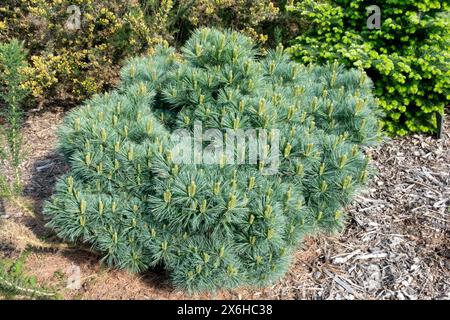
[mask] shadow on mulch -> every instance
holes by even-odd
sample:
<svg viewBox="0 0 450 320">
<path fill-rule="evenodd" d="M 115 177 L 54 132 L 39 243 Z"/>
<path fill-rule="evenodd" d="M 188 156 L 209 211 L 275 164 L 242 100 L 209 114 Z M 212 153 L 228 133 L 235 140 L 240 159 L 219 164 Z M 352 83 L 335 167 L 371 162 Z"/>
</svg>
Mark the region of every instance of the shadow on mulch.
<svg viewBox="0 0 450 320">
<path fill-rule="evenodd" d="M 34 216 L 24 216 L 22 220 L 24 224 L 28 227 L 40 238 L 46 238 L 50 235 L 51 231 L 44 227 L 45 223 L 42 211 L 45 202 L 49 199 L 53 192 L 55 184 L 62 175 L 68 171 L 68 166 L 65 162 L 62 156 L 54 151 L 52 151 L 47 154 L 37 159 L 33 164 L 29 181 L 24 187 L 23 195 L 32 201 Z"/>
<path fill-rule="evenodd" d="M 0 199 L 0 216 L 5 215 L 6 213 L 4 201 L 1 197 Z"/>
<path fill-rule="evenodd" d="M 161 266 L 157 266 L 148 271 L 141 273 L 140 279 L 142 283 L 155 289 L 169 293 L 175 290 L 171 283 L 169 276 L 166 270 Z"/>
</svg>

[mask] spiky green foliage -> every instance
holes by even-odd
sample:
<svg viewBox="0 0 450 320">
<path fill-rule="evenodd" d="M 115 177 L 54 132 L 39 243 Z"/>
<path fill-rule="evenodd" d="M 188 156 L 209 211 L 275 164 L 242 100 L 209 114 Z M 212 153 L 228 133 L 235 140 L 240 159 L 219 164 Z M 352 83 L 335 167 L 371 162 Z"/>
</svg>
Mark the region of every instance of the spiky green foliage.
<svg viewBox="0 0 450 320">
<path fill-rule="evenodd" d="M 26 58 L 26 53 L 22 44 L 17 39 L 7 43 L 0 43 L 0 171 L 0 195 L 5 196 L 9 196 L 20 191 L 20 165 L 23 157 L 22 140 L 20 130 L 22 123 L 23 113 L 21 108 L 24 100 L 28 94 L 28 90 L 24 89 L 20 84 L 26 79 L 22 72 L 27 65 Z M 12 181 L 8 181 L 4 175 L 5 169 L 4 164 L 8 164 L 14 172 Z"/>
<path fill-rule="evenodd" d="M 27 256 L 27 252 L 24 252 L 18 259 L 14 260 L 0 259 L 0 297 L 4 299 L 55 299 L 60 298 L 58 294 L 52 290 L 44 287 L 39 284 L 34 276 L 28 276 L 24 271 L 24 264 Z"/>
<path fill-rule="evenodd" d="M 376 143 L 379 137 L 376 103 L 371 94 L 371 82 L 364 73 L 354 70 L 347 71 L 337 65 L 305 67 L 289 61 L 281 48 L 265 55 L 258 51 L 250 39 L 236 32 L 201 29 L 196 31 L 178 54 L 170 48 L 159 48 L 153 56 L 133 59 L 122 71 L 122 86 L 115 91 L 94 98 L 67 116 L 60 132 L 60 148 L 72 166 L 71 172 L 59 181 L 52 200 L 44 207 L 50 225 L 64 240 L 89 242 L 108 265 L 138 271 L 160 264 L 167 269 L 175 285 L 193 291 L 235 287 L 243 285 L 265 285 L 279 278 L 286 272 L 293 253 L 304 235 L 319 231 L 332 232 L 341 229 L 345 220 L 342 208 L 349 203 L 353 194 L 366 180 L 368 173 L 368 160 L 361 151 L 361 146 Z M 195 134 L 195 124 L 199 120 L 205 128 L 228 129 L 266 129 L 272 139 L 279 129 L 279 152 L 271 141 L 260 146 L 268 156 L 259 158 L 256 164 L 233 164 L 220 153 L 217 164 L 184 164 L 177 161 L 170 133 L 180 128 Z M 276 171 L 271 166 L 277 156 L 279 160 Z M 234 150 L 236 157 L 242 153 Z"/>
</svg>

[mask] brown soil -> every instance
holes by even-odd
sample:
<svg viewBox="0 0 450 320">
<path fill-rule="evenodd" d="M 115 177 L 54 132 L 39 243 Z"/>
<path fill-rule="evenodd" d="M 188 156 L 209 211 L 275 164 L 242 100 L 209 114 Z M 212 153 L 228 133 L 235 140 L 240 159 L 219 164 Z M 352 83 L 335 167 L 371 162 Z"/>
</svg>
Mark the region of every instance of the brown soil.
<svg viewBox="0 0 450 320">
<path fill-rule="evenodd" d="M 28 257 L 26 265 L 28 273 L 36 276 L 39 281 L 60 291 L 65 299 L 237 299 L 450 299 L 450 135 L 448 124 L 442 140 L 417 135 L 389 140 L 375 150 L 367 150 L 372 155 L 374 165 L 378 172 L 369 187 L 361 193 L 347 210 L 352 220 L 341 236 L 312 238 L 307 239 L 299 250 L 287 275 L 279 282 L 268 288 L 222 291 L 215 294 L 188 295 L 172 287 L 164 271 L 157 270 L 138 275 L 103 267 L 99 262 L 99 257 L 84 250 L 61 249 L 50 250 L 37 246 Z M 52 232 L 44 227 L 41 214 L 43 202 L 51 195 L 54 184 L 58 177 L 68 169 L 62 158 L 55 151 L 57 126 L 61 123 L 64 113 L 62 109 L 29 113 L 24 130 L 24 142 L 28 156 L 23 165 L 25 192 L 21 201 L 0 201 L 0 214 L 13 226 L 0 240 L 0 256 L 16 256 L 29 243 L 58 243 Z M 77 290 L 67 289 L 67 282 L 75 267 L 80 267 L 82 287 Z"/>
</svg>

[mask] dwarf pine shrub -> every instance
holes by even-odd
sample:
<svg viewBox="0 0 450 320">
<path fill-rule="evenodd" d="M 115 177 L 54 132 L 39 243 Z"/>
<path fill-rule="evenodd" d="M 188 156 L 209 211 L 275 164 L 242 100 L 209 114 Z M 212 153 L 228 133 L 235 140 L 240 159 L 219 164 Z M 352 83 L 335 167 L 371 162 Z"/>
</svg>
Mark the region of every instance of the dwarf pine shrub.
<svg viewBox="0 0 450 320">
<path fill-rule="evenodd" d="M 132 59 L 122 71 L 122 85 L 114 91 L 94 97 L 68 115 L 60 131 L 60 149 L 71 166 L 71 171 L 58 182 L 55 194 L 44 210 L 49 225 L 63 239 L 88 243 L 101 254 L 108 265 L 139 272 L 157 265 L 163 265 L 176 286 L 192 291 L 252 285 L 263 286 L 283 276 L 300 241 L 306 235 L 318 232 L 334 232 L 341 229 L 345 221 L 344 208 L 369 176 L 368 159 L 361 150 L 363 146 L 376 143 L 380 137 L 376 102 L 371 93 L 372 83 L 362 71 L 346 70 L 337 64 L 305 67 L 289 60 L 281 48 L 264 54 L 256 49 L 251 39 L 236 32 L 204 28 L 196 31 L 178 54 L 173 48 L 159 47 L 153 56 Z M 196 148 L 199 122 L 205 129 L 219 129 L 225 142 L 231 139 L 231 131 L 255 129 L 267 133 L 267 140 L 258 140 L 258 157 L 255 163 L 232 161 L 252 152 L 234 140 L 232 152 L 208 153 L 215 138 L 202 134 L 200 161 L 194 159 L 199 154 L 186 152 L 190 161 L 180 161 L 175 133 L 184 132 L 185 146 Z"/>
</svg>

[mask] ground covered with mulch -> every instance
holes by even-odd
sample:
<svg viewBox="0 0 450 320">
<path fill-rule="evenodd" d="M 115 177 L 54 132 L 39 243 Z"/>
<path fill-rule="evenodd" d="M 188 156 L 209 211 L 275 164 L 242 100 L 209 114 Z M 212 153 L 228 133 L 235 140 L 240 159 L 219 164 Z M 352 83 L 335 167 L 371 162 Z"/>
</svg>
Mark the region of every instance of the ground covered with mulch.
<svg viewBox="0 0 450 320">
<path fill-rule="evenodd" d="M 62 158 L 55 151 L 57 126 L 61 123 L 64 113 L 62 108 L 29 113 L 24 130 L 24 140 L 27 156 L 23 166 L 25 191 L 22 199 L 11 201 L 0 201 L 0 257 L 15 257 L 31 243 L 33 248 L 26 261 L 26 269 L 28 273 L 37 277 L 38 281 L 59 291 L 65 299 L 194 299 L 198 298 L 257 299 L 450 299 L 450 128 L 447 123 L 442 139 L 416 135 L 388 140 L 376 149 L 369 150 L 377 173 L 367 189 L 358 195 L 353 204 L 347 209 L 350 219 L 347 229 L 340 235 L 308 238 L 299 250 L 288 273 L 282 280 L 270 287 L 257 289 L 242 288 L 238 290 L 218 292 L 214 294 L 201 294 L 189 295 L 172 287 L 169 280 L 163 270 L 154 270 L 137 276 L 124 271 L 108 269 L 99 263 L 99 257 L 87 251 L 74 248 L 54 249 L 59 243 L 51 231 L 45 228 L 41 213 L 43 202 L 51 195 L 56 179 L 68 169 Z"/>
</svg>

